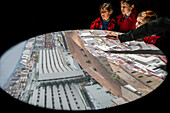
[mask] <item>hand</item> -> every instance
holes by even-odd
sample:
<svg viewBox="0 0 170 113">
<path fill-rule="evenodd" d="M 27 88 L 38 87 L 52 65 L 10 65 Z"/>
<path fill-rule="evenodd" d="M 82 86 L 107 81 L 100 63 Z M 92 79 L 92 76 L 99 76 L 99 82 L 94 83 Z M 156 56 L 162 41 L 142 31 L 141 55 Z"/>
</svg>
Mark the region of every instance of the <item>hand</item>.
<svg viewBox="0 0 170 113">
<path fill-rule="evenodd" d="M 119 38 L 117 37 L 113 36 L 111 37 L 106 37 L 109 39 L 115 40 L 119 40 Z"/>
<path fill-rule="evenodd" d="M 118 34 L 116 32 L 108 31 L 107 30 L 108 36 L 114 36 L 118 37 Z"/>
<path fill-rule="evenodd" d="M 108 35 L 106 37 L 110 39 L 117 40 L 118 40 L 118 34 L 116 32 L 108 31 L 107 30 Z"/>
</svg>

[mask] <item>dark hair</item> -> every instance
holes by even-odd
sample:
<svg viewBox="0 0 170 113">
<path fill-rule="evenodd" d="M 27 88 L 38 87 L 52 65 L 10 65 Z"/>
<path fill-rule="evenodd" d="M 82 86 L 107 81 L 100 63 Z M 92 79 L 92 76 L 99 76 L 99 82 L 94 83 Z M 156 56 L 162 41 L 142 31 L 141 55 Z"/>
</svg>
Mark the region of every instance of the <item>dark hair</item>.
<svg viewBox="0 0 170 113">
<path fill-rule="evenodd" d="M 109 11 L 113 10 L 112 7 L 111 3 L 104 3 L 100 6 L 99 10 L 100 12 L 100 10 L 105 8 Z"/>
<path fill-rule="evenodd" d="M 136 5 L 136 0 L 121 0 L 121 2 L 129 4 L 130 6 L 135 5 Z"/>
</svg>

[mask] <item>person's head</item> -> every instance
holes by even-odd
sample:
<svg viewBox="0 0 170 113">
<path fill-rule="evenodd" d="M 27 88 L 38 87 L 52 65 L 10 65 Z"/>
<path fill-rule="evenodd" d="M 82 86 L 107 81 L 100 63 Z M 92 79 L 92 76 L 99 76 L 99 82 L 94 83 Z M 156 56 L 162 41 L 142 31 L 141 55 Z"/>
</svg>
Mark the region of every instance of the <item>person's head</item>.
<svg viewBox="0 0 170 113">
<path fill-rule="evenodd" d="M 152 20 L 155 20 L 157 17 L 156 13 L 150 10 L 146 11 L 143 11 L 139 13 L 137 18 L 136 27 L 137 28 L 148 22 Z"/>
<path fill-rule="evenodd" d="M 109 3 L 104 3 L 99 7 L 101 8 L 99 8 L 102 19 L 106 21 L 110 18 L 110 16 L 113 12 L 112 5 Z"/>
<path fill-rule="evenodd" d="M 131 13 L 135 6 L 135 1 L 133 0 L 121 0 L 120 4 L 121 2 L 121 10 L 122 14 L 128 16 L 130 13 L 131 15 Z"/>
</svg>

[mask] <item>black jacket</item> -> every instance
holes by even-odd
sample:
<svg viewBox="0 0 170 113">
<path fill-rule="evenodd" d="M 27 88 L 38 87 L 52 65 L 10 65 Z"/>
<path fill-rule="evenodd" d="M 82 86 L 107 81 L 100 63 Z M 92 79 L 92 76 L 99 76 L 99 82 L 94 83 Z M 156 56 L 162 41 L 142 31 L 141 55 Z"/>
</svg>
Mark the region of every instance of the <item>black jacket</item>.
<svg viewBox="0 0 170 113">
<path fill-rule="evenodd" d="M 149 22 L 145 24 L 137 29 L 134 29 L 129 32 L 125 34 L 119 35 L 118 37 L 121 42 L 130 41 L 144 38 L 145 37 L 155 34 L 162 33 L 160 32 L 165 32 L 169 30 L 170 33 L 170 19 L 165 17 L 161 17 L 157 19 Z"/>
<path fill-rule="evenodd" d="M 134 29 L 125 34 L 119 35 L 118 37 L 120 41 L 121 42 L 130 41 L 139 39 L 143 39 L 145 37 L 155 34 L 163 33 L 162 39 L 161 37 L 157 42 L 156 46 L 161 50 L 163 51 L 166 56 L 169 56 L 170 54 L 170 18 L 165 17 L 161 17 L 157 19 L 149 22 L 136 29 Z"/>
</svg>

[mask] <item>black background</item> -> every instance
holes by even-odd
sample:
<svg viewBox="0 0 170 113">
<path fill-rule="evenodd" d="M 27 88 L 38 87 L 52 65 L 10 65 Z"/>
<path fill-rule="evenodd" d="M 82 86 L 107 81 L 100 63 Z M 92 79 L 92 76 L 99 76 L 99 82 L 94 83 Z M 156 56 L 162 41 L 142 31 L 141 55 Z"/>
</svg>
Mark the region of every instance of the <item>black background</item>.
<svg viewBox="0 0 170 113">
<path fill-rule="evenodd" d="M 1 40 L 0 49 L 1 55 L 7 50 L 11 47 L 15 45 L 20 42 L 39 35 L 47 33 L 61 31 L 66 30 L 85 29 L 89 29 L 91 22 L 95 20 L 96 18 L 100 16 L 99 11 L 99 7 L 102 3 L 107 2 L 112 3 L 114 12 L 112 16 L 115 17 L 121 13 L 120 8 L 120 0 L 65 0 L 52 2 L 48 1 L 42 1 L 38 3 L 26 1 L 20 2 L 9 2 L 1 4 L 3 7 L 1 11 Z M 168 108 L 167 106 L 169 97 L 168 84 L 169 79 L 168 75 L 166 79 L 163 83 L 159 88 L 146 96 L 136 101 L 123 105 L 109 109 L 106 109 L 116 112 L 122 111 L 127 112 L 151 112 L 156 110 L 161 110 L 161 112 L 167 112 Z M 3 91 L 1 89 L 0 96 L 1 110 L 8 112 L 12 109 L 12 112 L 22 112 L 45 111 L 50 111 L 48 110 L 39 108 L 32 106 L 16 100 L 12 97 L 8 95 Z M 169 13 L 169 5 L 168 0 L 137 0 L 137 4 L 136 6 L 138 13 L 144 10 L 152 10 L 156 12 L 160 16 L 169 16 L 168 11 Z M 169 45 L 166 46 L 169 47 Z M 169 70 L 169 65 L 168 68 Z"/>
</svg>

